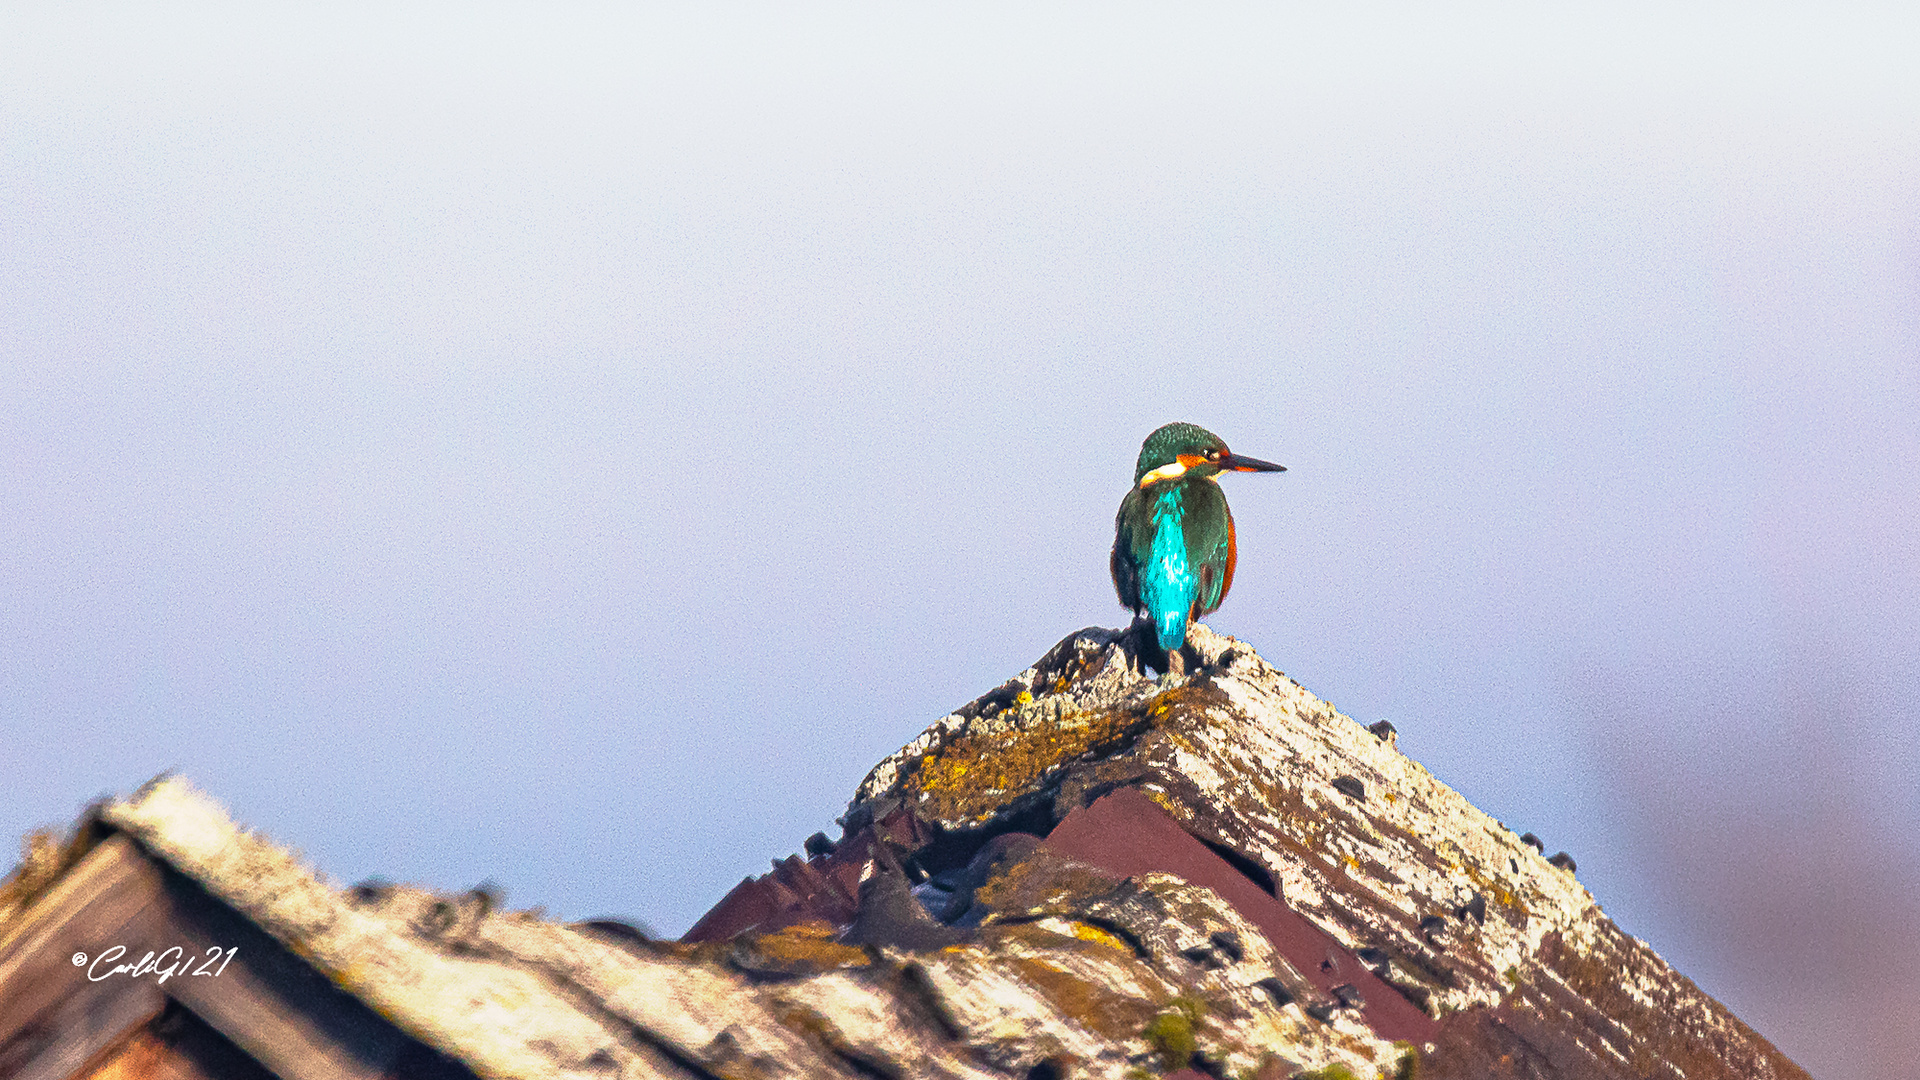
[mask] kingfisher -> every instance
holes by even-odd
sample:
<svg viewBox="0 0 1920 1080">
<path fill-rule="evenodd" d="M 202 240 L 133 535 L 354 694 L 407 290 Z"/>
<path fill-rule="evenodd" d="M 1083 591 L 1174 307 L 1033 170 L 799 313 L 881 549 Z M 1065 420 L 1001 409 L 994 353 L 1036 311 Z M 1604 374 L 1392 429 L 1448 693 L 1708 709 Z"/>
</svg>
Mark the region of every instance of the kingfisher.
<svg viewBox="0 0 1920 1080">
<path fill-rule="evenodd" d="M 1281 472 L 1284 466 L 1232 453 L 1218 436 L 1194 424 L 1177 422 L 1158 428 L 1144 440 L 1136 465 L 1134 483 L 1119 507 L 1109 568 L 1120 602 L 1149 624 L 1149 635 L 1168 659 L 1162 670 L 1178 675 L 1183 669 L 1188 623 L 1219 608 L 1231 585 L 1237 557 L 1234 524 L 1217 475 L 1222 471 Z"/>
</svg>

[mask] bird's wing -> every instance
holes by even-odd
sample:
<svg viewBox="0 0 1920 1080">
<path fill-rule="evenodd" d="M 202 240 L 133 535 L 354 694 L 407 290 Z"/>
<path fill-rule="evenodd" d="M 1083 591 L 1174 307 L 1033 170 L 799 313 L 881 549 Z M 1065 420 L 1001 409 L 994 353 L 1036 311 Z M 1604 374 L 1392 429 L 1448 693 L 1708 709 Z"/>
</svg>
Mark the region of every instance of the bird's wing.
<svg viewBox="0 0 1920 1080">
<path fill-rule="evenodd" d="M 1139 488 L 1134 488 L 1125 498 L 1116 516 L 1115 539 L 1110 558 L 1110 573 L 1120 603 L 1138 615 L 1142 608 L 1139 585 L 1138 568 L 1133 531 L 1129 524 L 1129 511 L 1139 496 Z"/>
<path fill-rule="evenodd" d="M 1224 534 L 1212 540 L 1211 549 L 1201 561 L 1199 586 L 1194 613 L 1196 617 L 1208 615 L 1220 607 L 1230 589 L 1237 560 L 1237 549 L 1233 519 L 1222 498 L 1222 514 L 1225 524 Z"/>
</svg>

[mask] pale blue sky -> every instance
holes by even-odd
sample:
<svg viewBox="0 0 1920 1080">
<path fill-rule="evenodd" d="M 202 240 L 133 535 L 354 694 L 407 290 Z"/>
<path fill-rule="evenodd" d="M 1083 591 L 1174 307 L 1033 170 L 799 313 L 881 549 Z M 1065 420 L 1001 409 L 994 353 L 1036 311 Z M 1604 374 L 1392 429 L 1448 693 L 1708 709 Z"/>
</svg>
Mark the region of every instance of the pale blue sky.
<svg viewBox="0 0 1920 1080">
<path fill-rule="evenodd" d="M 71 819 L 85 801 L 175 767 L 341 882 L 376 875 L 458 889 L 488 879 L 564 918 L 620 913 L 672 932 L 836 816 L 867 766 L 1080 626 L 1121 622 L 1104 569 L 1113 514 L 1146 431 L 1186 418 L 1291 471 L 1228 480 L 1242 545 L 1234 594 L 1213 620 L 1359 720 L 1393 719 L 1407 751 L 1501 819 L 1573 852 L 1602 906 L 1821 1076 L 1866 1076 L 1920 1057 L 1913 1000 L 1856 995 L 1920 964 L 1920 741 L 1920 49 L 1920 15 L 1896 5 L 685 5 L 677 9 L 525 5 L 7 5 L 0 23 L 0 835 Z"/>
</svg>

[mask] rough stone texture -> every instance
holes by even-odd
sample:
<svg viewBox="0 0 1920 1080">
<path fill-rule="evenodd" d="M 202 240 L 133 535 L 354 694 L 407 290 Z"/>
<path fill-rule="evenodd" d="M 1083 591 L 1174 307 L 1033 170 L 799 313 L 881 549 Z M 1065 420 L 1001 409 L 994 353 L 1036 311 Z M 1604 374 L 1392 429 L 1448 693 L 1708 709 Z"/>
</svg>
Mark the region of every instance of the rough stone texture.
<svg viewBox="0 0 1920 1080">
<path fill-rule="evenodd" d="M 947 717 L 871 771 L 851 803 L 839 842 L 817 837 L 767 875 L 741 883 L 679 942 L 656 941 L 615 924 L 554 925 L 531 913 L 503 912 L 483 893 L 449 897 L 394 885 L 334 889 L 283 849 L 236 826 L 218 806 L 176 778 L 95 810 L 65 848 L 41 836 L 10 883 L 0 883 L 0 926 L 84 854 L 87 838 L 118 831 L 194 880 L 413 1036 L 489 1077 L 955 1078 L 1290 1077 L 1805 1077 L 1803 1072 L 1603 915 L 1577 880 L 1400 754 L 1391 741 L 1338 714 L 1239 644 L 1196 625 L 1190 638 L 1202 664 L 1186 677 L 1148 678 L 1125 634 L 1093 628 L 1071 636 L 1011 682 Z"/>
<path fill-rule="evenodd" d="M 1389 731 L 1370 732 L 1298 686 L 1242 644 L 1196 625 L 1189 639 L 1204 665 L 1188 677 L 1148 678 L 1127 635 L 1095 628 L 1070 637 L 1006 685 L 944 719 L 874 768 L 859 788 L 847 821 L 852 826 L 904 807 L 945 842 L 1005 827 L 1044 828 L 1119 787 L 1136 787 L 1194 836 L 1276 885 L 1277 898 L 1342 947 L 1324 961 L 1367 968 L 1439 1023 L 1422 1057 L 1422 1076 L 1803 1078 L 1804 1072 L 1604 915 L 1576 879 L 1396 750 Z M 1314 955 L 1286 957 L 1299 968 L 1312 968 Z M 1280 1049 L 1312 1068 L 1324 1062 Z M 1376 1055 L 1368 1067 L 1388 1069 L 1391 1060 Z"/>
</svg>

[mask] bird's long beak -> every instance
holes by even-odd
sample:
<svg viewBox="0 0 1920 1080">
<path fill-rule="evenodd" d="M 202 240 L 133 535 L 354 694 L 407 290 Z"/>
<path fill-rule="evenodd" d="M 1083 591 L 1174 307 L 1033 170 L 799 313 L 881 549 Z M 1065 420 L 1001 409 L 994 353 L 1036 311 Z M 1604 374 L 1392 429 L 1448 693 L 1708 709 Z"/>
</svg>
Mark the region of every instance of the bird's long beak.
<svg viewBox="0 0 1920 1080">
<path fill-rule="evenodd" d="M 1232 453 L 1228 453 L 1217 461 L 1218 467 L 1226 470 L 1256 472 L 1272 472 L 1287 471 L 1284 466 Z"/>
</svg>

